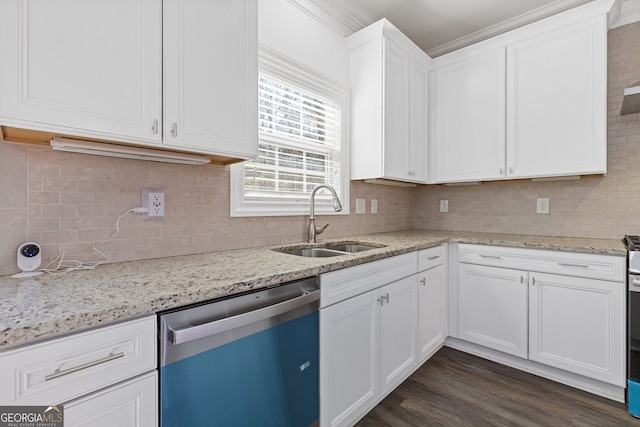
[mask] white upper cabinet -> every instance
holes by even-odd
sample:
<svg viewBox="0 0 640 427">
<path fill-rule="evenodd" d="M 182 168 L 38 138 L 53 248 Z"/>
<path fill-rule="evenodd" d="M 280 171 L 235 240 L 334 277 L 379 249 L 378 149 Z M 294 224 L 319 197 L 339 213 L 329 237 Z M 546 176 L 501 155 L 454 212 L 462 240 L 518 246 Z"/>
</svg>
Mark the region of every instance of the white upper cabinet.
<svg viewBox="0 0 640 427">
<path fill-rule="evenodd" d="M 253 157 L 257 154 L 257 0 L 223 0 L 210 2 L 189 0 L 98 0 L 89 2 L 78 0 L 5 0 L 0 3 L 0 48 L 9 66 L 0 68 L 0 125 L 91 139 L 105 140 L 210 154 L 221 163 Z"/>
<path fill-rule="evenodd" d="M 427 183 L 428 108 L 428 72 L 431 59 L 388 21 L 383 19 L 347 38 L 350 50 L 351 90 L 351 179 L 375 179 L 379 178 L 410 182 Z"/>
<path fill-rule="evenodd" d="M 163 43 L 165 68 L 164 105 L 164 133 L 166 145 L 203 152 L 234 156 L 252 157 L 257 155 L 257 8 L 255 0 L 198 1 L 182 0 L 164 0 L 164 12 Z"/>
<path fill-rule="evenodd" d="M 505 178 L 505 48 L 498 48 L 482 54 L 472 55 L 461 60 L 439 68 L 432 73 L 432 83 L 435 87 L 434 107 L 431 114 L 435 117 L 435 125 L 431 129 L 433 137 L 431 160 L 435 163 L 431 170 L 435 173 L 434 182 L 470 181 L 500 179 Z"/>
<path fill-rule="evenodd" d="M 606 172 L 606 119 L 607 115 L 606 58 L 606 15 L 594 19 L 578 23 L 507 47 L 507 103 L 509 112 L 507 129 L 508 145 L 507 152 L 508 178 L 572 175 Z"/>
<path fill-rule="evenodd" d="M 607 105 L 606 68 L 607 64 L 606 41 L 606 14 L 601 3 L 594 2 L 437 58 L 430 76 L 431 93 L 430 106 L 430 181 L 435 183 L 547 177 L 606 173 L 606 135 Z"/>
<path fill-rule="evenodd" d="M 161 35 L 162 13 L 160 0 L 80 1 L 76 0 L 40 1 L 3 0 L 0 4 L 0 49 L 3 53 L 4 66 L 0 67 L 0 124 L 47 130 L 62 129 L 71 134 L 127 140 L 135 139 L 149 143 L 159 143 L 161 139 L 160 131 L 154 131 L 154 123 L 161 121 Z"/>
</svg>

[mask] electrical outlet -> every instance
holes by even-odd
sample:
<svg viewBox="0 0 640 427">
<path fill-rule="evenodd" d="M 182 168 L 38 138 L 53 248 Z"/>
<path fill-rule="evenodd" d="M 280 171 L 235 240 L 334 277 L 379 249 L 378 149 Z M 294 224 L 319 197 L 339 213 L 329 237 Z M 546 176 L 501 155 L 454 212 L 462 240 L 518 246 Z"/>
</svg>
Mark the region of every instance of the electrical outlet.
<svg viewBox="0 0 640 427">
<path fill-rule="evenodd" d="M 371 202 L 371 212 L 372 214 L 376 214 L 378 211 L 378 206 L 377 199 L 372 199 Z"/>
<path fill-rule="evenodd" d="M 549 214 L 549 207 L 550 203 L 549 198 L 538 198 L 537 201 L 536 209 L 536 213 L 541 214 Z"/>
<path fill-rule="evenodd" d="M 148 212 L 142 214 L 142 219 L 149 219 L 164 218 L 165 214 L 165 194 L 163 189 L 141 189 L 141 206 L 148 209 Z"/>
<path fill-rule="evenodd" d="M 440 200 L 440 212 L 448 212 L 448 200 Z"/>
<path fill-rule="evenodd" d="M 367 200 L 363 199 L 356 198 L 356 214 L 365 214 L 366 212 L 366 201 Z"/>
</svg>

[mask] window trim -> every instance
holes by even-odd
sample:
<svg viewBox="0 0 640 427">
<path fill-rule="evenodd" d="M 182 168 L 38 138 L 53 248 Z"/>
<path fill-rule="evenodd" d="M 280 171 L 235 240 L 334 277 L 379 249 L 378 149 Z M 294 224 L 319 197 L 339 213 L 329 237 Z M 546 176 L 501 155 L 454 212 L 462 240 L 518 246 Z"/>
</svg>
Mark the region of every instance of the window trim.
<svg viewBox="0 0 640 427">
<path fill-rule="evenodd" d="M 278 78 L 337 101 L 341 103 L 341 145 L 340 154 L 341 176 L 341 191 L 340 198 L 343 208 L 341 212 L 334 212 L 331 197 L 316 197 L 315 206 L 315 213 L 325 215 L 348 215 L 350 211 L 350 161 L 349 156 L 350 120 L 349 87 L 261 44 L 258 50 L 259 70 Z M 310 208 L 310 200 L 297 199 L 292 202 L 247 201 L 243 198 L 243 170 L 244 162 L 230 165 L 230 217 L 291 216 L 308 215 Z M 330 194 L 327 190 L 322 189 L 317 195 Z"/>
</svg>

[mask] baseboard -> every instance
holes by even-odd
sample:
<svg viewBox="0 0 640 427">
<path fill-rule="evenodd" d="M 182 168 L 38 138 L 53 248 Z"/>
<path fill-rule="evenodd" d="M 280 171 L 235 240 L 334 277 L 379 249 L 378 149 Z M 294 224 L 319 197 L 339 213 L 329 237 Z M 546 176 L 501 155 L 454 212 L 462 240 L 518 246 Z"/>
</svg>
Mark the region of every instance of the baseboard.
<svg viewBox="0 0 640 427">
<path fill-rule="evenodd" d="M 445 342 L 445 346 L 458 350 L 526 372 L 560 383 L 597 395 L 619 402 L 625 403 L 625 388 L 605 383 L 535 362 L 510 355 L 468 342 L 456 338 L 448 337 Z"/>
</svg>

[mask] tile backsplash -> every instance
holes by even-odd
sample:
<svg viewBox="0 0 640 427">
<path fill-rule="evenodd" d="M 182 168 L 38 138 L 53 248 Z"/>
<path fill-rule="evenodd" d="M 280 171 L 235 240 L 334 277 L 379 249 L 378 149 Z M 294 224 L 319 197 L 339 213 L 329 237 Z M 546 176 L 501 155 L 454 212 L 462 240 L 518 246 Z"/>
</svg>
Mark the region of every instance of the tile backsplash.
<svg viewBox="0 0 640 427">
<path fill-rule="evenodd" d="M 229 171 L 227 167 L 211 166 L 188 166 L 56 152 L 47 147 L 19 144 L 0 143 L 0 231 L 3 237 L 0 243 L 0 275 L 16 272 L 16 251 L 19 244 L 28 241 L 38 242 L 43 247 L 43 259 L 50 260 L 64 251 L 65 258 L 85 261 L 104 259 L 92 250 L 93 245 L 107 239 L 114 233 L 117 217 L 131 208 L 140 206 L 140 189 L 145 188 L 164 188 L 166 201 L 166 217 L 161 220 L 142 220 L 138 214 L 129 213 L 120 220 L 120 231 L 114 239 L 97 247 L 114 261 L 125 261 L 305 241 L 308 222 L 308 216 L 236 218 L 229 217 Z M 349 235 L 412 228 L 412 190 L 353 182 L 351 190 L 351 215 L 317 216 L 317 224 L 332 223 L 319 239 Z M 367 214 L 355 214 L 355 198 L 367 199 Z M 373 197 L 378 200 L 378 214 L 370 214 L 370 201 Z"/>
</svg>

